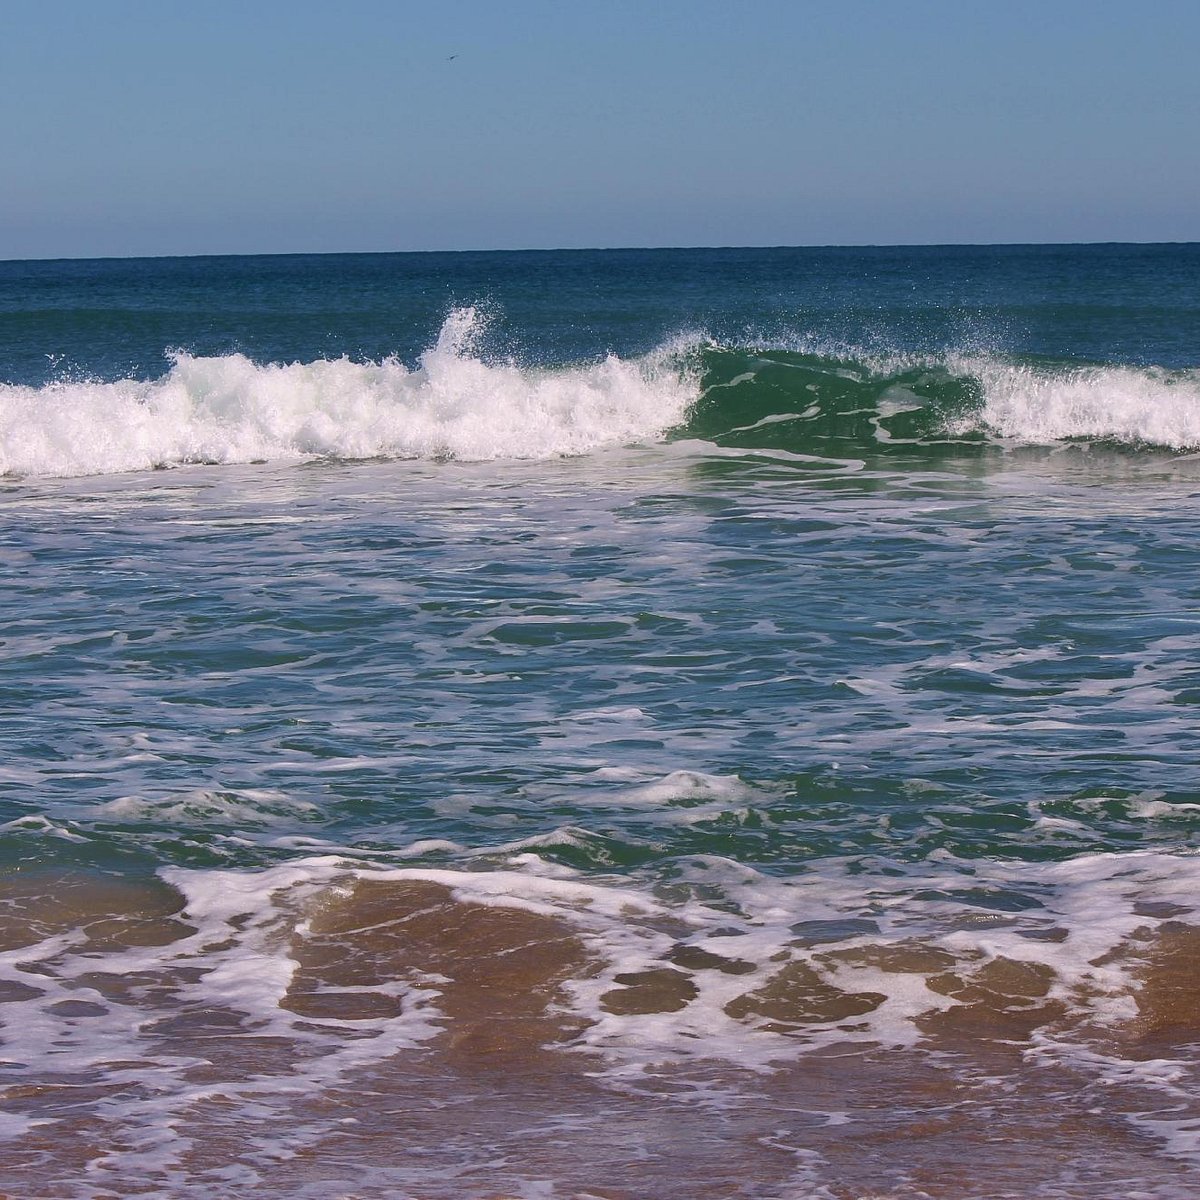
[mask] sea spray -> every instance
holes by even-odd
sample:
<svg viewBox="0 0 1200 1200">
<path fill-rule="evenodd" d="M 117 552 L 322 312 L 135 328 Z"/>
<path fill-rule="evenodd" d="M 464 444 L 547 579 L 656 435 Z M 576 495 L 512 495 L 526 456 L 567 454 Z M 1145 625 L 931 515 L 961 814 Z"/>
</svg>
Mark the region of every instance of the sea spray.
<svg viewBox="0 0 1200 1200">
<path fill-rule="evenodd" d="M 996 434 L 1018 442 L 1044 444 L 1073 439 L 1099 440 L 1184 450 L 1200 447 L 1200 371 L 1114 366 L 1041 367 L 999 360 L 969 359 L 951 363 L 959 370 L 978 378 L 984 399 L 979 419 Z"/>
<path fill-rule="evenodd" d="M 632 361 L 611 355 L 598 362 L 558 369 L 525 369 L 513 363 L 487 362 L 473 353 L 484 320 L 473 307 L 451 311 L 436 342 L 412 368 L 395 359 L 363 363 L 347 359 L 258 364 L 240 353 L 210 359 L 175 352 L 170 371 L 156 381 L 63 381 L 41 388 L 0 385 L 0 473 L 19 476 L 63 476 L 116 473 L 199 463 L 223 464 L 325 457 L 338 458 L 546 459 L 656 438 L 680 421 L 697 393 L 694 375 L 681 365 L 681 351 L 671 345 L 656 354 Z"/>
</svg>

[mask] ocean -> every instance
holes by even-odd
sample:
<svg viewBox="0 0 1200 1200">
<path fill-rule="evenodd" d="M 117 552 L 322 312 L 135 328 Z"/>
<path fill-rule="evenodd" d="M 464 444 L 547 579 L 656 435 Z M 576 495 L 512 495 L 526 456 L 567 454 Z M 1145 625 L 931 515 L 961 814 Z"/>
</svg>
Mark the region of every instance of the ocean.
<svg viewBox="0 0 1200 1200">
<path fill-rule="evenodd" d="M 0 1195 L 25 1198 L 228 1197 L 582 1200 L 1175 1200 L 1200 1193 L 1200 245 L 1098 245 L 332 255 L 0 263 Z"/>
</svg>

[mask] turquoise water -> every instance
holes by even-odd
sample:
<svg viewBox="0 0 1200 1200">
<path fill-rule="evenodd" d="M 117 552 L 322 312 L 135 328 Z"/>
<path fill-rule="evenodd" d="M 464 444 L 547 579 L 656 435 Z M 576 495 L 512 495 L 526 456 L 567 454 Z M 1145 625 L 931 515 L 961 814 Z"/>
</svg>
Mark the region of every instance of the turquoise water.
<svg viewBox="0 0 1200 1200">
<path fill-rule="evenodd" d="M 1200 248 L 1192 245 L 333 256 L 0 264 L 0 483 L 3 923 L 0 928 L 7 1174 L 19 1195 L 691 1196 L 1179 1196 L 1195 1188 L 1197 788 Z"/>
</svg>

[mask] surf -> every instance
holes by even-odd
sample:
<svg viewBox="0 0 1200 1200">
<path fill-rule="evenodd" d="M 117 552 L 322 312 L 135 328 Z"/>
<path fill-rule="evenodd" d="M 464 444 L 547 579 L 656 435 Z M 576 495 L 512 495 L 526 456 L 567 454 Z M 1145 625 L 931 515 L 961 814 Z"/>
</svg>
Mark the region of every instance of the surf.
<svg viewBox="0 0 1200 1200">
<path fill-rule="evenodd" d="M 703 393 L 691 412 L 684 433 L 727 447 L 769 449 L 836 457 L 901 453 L 931 458 L 962 457 L 1026 446 L 1103 446 L 1136 450 L 1186 452 L 1200 447 L 1200 370 L 1101 364 L 1079 364 L 966 352 L 947 352 L 939 355 L 877 354 L 840 348 L 832 352 L 766 347 L 743 348 L 711 346 L 704 349 Z"/>
<path fill-rule="evenodd" d="M 207 358 L 174 351 L 168 372 L 156 380 L 62 380 L 43 387 L 0 385 L 0 474 L 19 477 L 100 475 L 202 464 L 226 464 L 315 459 L 423 458 L 486 461 L 497 459 L 534 460 L 585 454 L 604 447 L 658 439 L 680 421 L 697 396 L 696 380 L 666 351 L 634 360 L 610 355 L 600 361 L 561 368 L 526 368 L 512 361 L 486 360 L 476 352 L 487 320 L 479 310 L 469 307 L 450 311 L 436 340 L 411 367 L 393 357 L 370 363 L 341 359 L 259 364 L 241 353 Z"/>
<path fill-rule="evenodd" d="M 410 365 L 393 356 L 370 362 L 342 358 L 261 363 L 241 353 L 205 357 L 174 350 L 166 373 L 154 379 L 62 378 L 43 386 L 0 384 L 0 474 L 9 478 L 105 475 L 189 466 L 327 460 L 414 459 L 476 462 L 536 461 L 583 456 L 623 446 L 690 442 L 728 454 L 770 452 L 852 462 L 898 455 L 930 461 L 1001 454 L 1018 447 L 1102 447 L 1129 452 L 1187 453 L 1200 448 L 1200 369 L 1085 363 L 952 350 L 923 355 L 823 345 L 801 335 L 723 345 L 700 331 L 669 336 L 647 354 L 536 367 L 483 352 L 490 317 L 469 305 L 449 311 L 434 342 Z"/>
</svg>

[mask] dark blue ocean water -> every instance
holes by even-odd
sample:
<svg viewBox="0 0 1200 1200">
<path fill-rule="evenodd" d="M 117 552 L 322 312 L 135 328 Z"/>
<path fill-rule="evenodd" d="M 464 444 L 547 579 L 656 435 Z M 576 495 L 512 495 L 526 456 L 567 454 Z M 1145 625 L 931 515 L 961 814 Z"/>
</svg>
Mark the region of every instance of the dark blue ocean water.
<svg viewBox="0 0 1200 1200">
<path fill-rule="evenodd" d="M 703 331 L 720 341 L 808 337 L 888 350 L 974 347 L 1021 355 L 1180 367 L 1195 366 L 1200 319 L 1200 245 L 1099 245 L 1095 246 L 857 247 L 696 250 L 636 250 L 217 257 L 0 263 L 0 363 L 4 381 L 41 386 L 69 371 L 104 379 L 159 376 L 165 351 L 180 349 L 203 356 L 243 353 L 260 363 L 339 357 L 412 360 L 428 346 L 449 309 L 472 304 L 499 315 L 491 348 L 532 364 L 568 364 L 608 353 L 645 354 L 679 331 Z"/>
<path fill-rule="evenodd" d="M 1077 246 L 552 252 L 0 263 L 0 751 L 0 988 L 6 1176 L 20 1195 L 1019 1197 L 1187 1194 L 1195 1178 L 1197 706 L 1200 701 L 1200 246 Z"/>
</svg>

